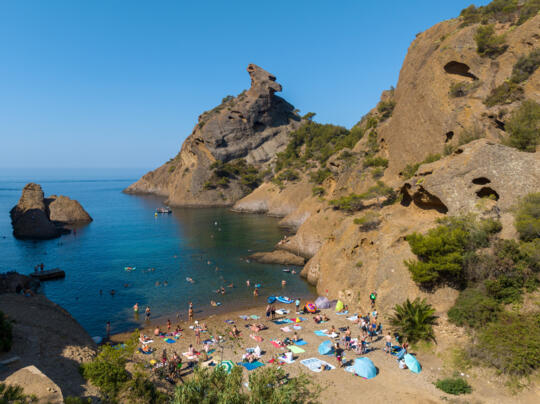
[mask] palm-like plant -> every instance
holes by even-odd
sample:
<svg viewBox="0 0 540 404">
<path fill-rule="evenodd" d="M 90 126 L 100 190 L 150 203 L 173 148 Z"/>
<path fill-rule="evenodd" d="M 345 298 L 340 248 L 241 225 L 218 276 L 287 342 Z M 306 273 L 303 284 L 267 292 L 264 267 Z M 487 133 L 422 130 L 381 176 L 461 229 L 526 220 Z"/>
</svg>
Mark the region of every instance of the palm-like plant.
<svg viewBox="0 0 540 404">
<path fill-rule="evenodd" d="M 394 313 L 389 319 L 391 327 L 410 343 L 415 343 L 421 341 L 431 341 L 436 342 L 433 327 L 437 322 L 438 317 L 434 315 L 435 309 L 423 299 L 416 298 L 412 303 L 408 298 L 402 305 L 397 304 L 394 308 Z"/>
</svg>

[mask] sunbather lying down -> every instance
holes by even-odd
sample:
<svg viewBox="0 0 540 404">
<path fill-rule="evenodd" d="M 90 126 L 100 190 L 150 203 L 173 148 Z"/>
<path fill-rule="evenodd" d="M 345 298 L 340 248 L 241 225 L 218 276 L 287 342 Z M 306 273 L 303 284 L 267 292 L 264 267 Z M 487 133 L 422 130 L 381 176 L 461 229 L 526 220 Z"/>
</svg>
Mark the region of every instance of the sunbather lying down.
<svg viewBox="0 0 540 404">
<path fill-rule="evenodd" d="M 255 332 L 256 333 L 262 330 L 264 330 L 268 328 L 264 325 L 259 323 L 260 324 L 252 324 L 248 325 L 251 331 Z"/>
</svg>

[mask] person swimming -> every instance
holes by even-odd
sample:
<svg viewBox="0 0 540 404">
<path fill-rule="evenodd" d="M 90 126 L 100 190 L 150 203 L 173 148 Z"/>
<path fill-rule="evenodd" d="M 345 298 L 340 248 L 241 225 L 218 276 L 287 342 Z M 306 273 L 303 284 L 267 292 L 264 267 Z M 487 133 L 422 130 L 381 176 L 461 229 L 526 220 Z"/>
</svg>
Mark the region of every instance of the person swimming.
<svg viewBox="0 0 540 404">
<path fill-rule="evenodd" d="M 225 288 L 222 286 L 220 289 L 220 292 L 223 296 L 225 293 Z"/>
<path fill-rule="evenodd" d="M 249 287 L 250 287 L 250 280 L 248 280 L 250 279 L 246 280 L 246 286 Z"/>
<path fill-rule="evenodd" d="M 255 288 L 253 294 L 254 296 L 258 296 L 259 295 L 258 288 Z"/>
<path fill-rule="evenodd" d="M 284 280 L 282 280 L 281 283 L 282 286 L 286 286 L 286 281 Z"/>
</svg>

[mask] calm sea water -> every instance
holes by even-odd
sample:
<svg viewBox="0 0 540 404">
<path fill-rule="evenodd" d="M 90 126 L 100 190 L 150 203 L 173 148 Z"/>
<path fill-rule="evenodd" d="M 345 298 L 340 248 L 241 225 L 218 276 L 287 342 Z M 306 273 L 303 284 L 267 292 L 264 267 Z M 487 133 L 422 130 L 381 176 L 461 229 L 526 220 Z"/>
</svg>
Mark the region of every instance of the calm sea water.
<svg viewBox="0 0 540 404">
<path fill-rule="evenodd" d="M 185 320 L 189 301 L 193 301 L 196 315 L 208 314 L 221 311 L 264 304 L 266 296 L 273 294 L 305 297 L 312 296 L 312 290 L 299 276 L 282 272 L 284 267 L 247 262 L 245 257 L 253 252 L 270 250 L 284 233 L 277 225 L 276 219 L 260 215 L 235 214 L 224 208 L 197 209 L 193 208 L 173 209 L 173 214 L 154 217 L 154 210 L 163 204 L 159 198 L 127 195 L 120 192 L 144 172 L 137 170 L 78 171 L 68 170 L 9 170 L 1 170 L 0 178 L 0 272 L 14 270 L 26 274 L 31 273 L 36 264 L 43 262 L 47 268 L 59 267 L 66 272 L 66 279 L 43 283 L 42 290 L 46 296 L 66 309 L 93 335 L 103 335 L 106 321 L 111 321 L 113 332 L 127 331 L 141 324 L 143 319 L 135 318 L 132 307 L 138 301 L 142 312 L 147 304 L 151 307 L 153 317 L 171 318 L 173 324 L 178 313 Z M 23 186 L 31 181 L 41 184 L 46 195 L 62 194 L 78 200 L 94 219 L 92 223 L 58 239 L 46 241 L 20 241 L 12 236 L 9 211 L 18 201 Z M 253 289 L 246 286 L 248 278 L 252 284 L 262 283 L 261 295 L 257 299 L 252 296 Z M 212 308 L 209 304 L 212 299 L 223 303 L 220 308 Z M 220 286 L 225 286 L 226 295 L 214 293 Z M 133 272 L 125 272 L 125 266 L 137 267 Z M 281 286 L 282 278 L 287 281 L 286 287 Z M 117 292 L 113 297 L 109 293 L 112 288 Z M 194 284 L 187 281 L 186 277 L 193 278 Z M 227 287 L 231 282 L 235 288 Z"/>
</svg>

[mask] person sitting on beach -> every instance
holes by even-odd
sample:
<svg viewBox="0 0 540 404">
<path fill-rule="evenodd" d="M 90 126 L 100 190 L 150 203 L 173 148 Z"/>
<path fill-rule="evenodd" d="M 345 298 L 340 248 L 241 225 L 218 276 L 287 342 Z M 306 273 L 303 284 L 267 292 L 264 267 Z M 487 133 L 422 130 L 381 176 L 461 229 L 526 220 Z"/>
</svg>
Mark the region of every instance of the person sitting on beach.
<svg viewBox="0 0 540 404">
<path fill-rule="evenodd" d="M 325 321 L 326 322 L 330 320 L 326 314 L 323 314 L 322 317 L 322 321 Z"/>
<path fill-rule="evenodd" d="M 248 353 L 244 355 L 243 359 L 245 362 L 252 363 L 256 361 L 257 359 L 253 353 Z"/>
<path fill-rule="evenodd" d="M 208 330 L 207 324 L 205 323 L 204 322 L 200 328 L 202 333 L 203 331 L 205 332 L 209 331 Z"/>
<path fill-rule="evenodd" d="M 160 326 L 156 326 L 156 328 L 154 330 L 154 334 L 155 336 L 159 336 L 161 335 L 161 331 L 159 327 Z"/>
<path fill-rule="evenodd" d="M 143 344 L 151 340 L 148 336 L 144 335 L 142 331 L 140 334 L 140 340 L 142 344 L 143 342 Z"/>
<path fill-rule="evenodd" d="M 296 342 L 298 341 L 302 339 L 297 335 L 297 332 L 294 332 L 294 334 L 292 339 L 295 343 Z"/>
<path fill-rule="evenodd" d="M 195 351 L 192 345 L 192 344 L 189 345 L 188 354 L 189 356 L 193 356 L 195 355 Z"/>
<path fill-rule="evenodd" d="M 151 352 L 152 352 L 151 348 L 147 344 L 143 344 L 141 350 L 146 353 Z"/>
<path fill-rule="evenodd" d="M 237 329 L 236 325 L 233 325 L 231 332 L 230 330 L 230 335 L 233 337 L 238 337 L 240 335 L 240 331 Z"/>
<path fill-rule="evenodd" d="M 181 325 L 177 325 L 176 329 L 175 330 L 175 334 L 179 334 L 183 331 L 182 330 L 180 326 Z"/>
<path fill-rule="evenodd" d="M 322 320 L 322 317 L 319 315 L 314 316 L 313 318 L 315 322 L 315 323 L 319 324 Z"/>
<path fill-rule="evenodd" d="M 30 289 L 28 288 L 24 290 L 24 294 L 26 297 L 30 297 L 35 296 L 35 293 Z"/>
</svg>

